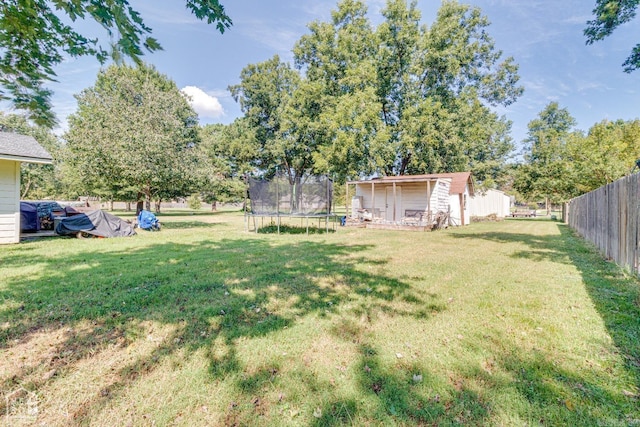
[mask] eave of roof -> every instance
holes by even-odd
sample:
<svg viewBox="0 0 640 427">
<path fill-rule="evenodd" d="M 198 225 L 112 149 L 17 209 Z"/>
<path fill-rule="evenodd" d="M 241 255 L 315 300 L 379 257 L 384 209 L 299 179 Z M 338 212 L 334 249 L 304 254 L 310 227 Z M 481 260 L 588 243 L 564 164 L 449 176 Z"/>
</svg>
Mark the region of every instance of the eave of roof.
<svg viewBox="0 0 640 427">
<path fill-rule="evenodd" d="M 405 183 L 436 181 L 439 179 L 451 179 L 450 194 L 459 194 L 463 193 L 466 185 L 469 184 L 469 189 L 470 195 L 474 195 L 474 190 L 473 181 L 471 176 L 471 172 L 456 172 L 454 173 L 424 174 L 422 175 L 410 175 L 390 176 L 365 180 L 347 182 L 347 184 L 382 184 Z"/>
<path fill-rule="evenodd" d="M 52 163 L 52 157 L 33 137 L 10 132 L 0 131 L 0 159 L 13 161 L 35 163 L 41 163 L 48 164 Z"/>
</svg>

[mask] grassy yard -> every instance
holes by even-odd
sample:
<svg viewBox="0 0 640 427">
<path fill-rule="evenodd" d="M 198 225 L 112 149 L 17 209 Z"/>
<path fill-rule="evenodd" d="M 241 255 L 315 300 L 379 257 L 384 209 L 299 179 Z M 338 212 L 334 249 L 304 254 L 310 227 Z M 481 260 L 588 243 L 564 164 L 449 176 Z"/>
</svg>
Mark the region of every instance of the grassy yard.
<svg viewBox="0 0 640 427">
<path fill-rule="evenodd" d="M 0 421 L 10 425 L 95 426 L 183 425 L 319 426 L 352 425 L 640 426 L 640 283 L 601 258 L 560 223 L 547 220 L 509 220 L 429 233 L 419 233 L 340 228 L 333 234 L 283 235 L 245 233 L 240 213 L 200 214 L 162 214 L 163 231 L 118 239 L 47 239 L 0 248 Z"/>
</svg>

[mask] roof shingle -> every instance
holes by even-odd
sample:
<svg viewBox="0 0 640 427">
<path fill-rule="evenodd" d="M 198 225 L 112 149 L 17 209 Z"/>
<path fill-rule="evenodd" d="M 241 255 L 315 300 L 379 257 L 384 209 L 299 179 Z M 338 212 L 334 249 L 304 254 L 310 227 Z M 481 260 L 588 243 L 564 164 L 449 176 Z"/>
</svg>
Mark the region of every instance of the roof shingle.
<svg viewBox="0 0 640 427">
<path fill-rule="evenodd" d="M 11 159 L 24 162 L 49 163 L 53 160 L 51 156 L 33 137 L 11 132 L 0 131 L 0 158 Z"/>
</svg>

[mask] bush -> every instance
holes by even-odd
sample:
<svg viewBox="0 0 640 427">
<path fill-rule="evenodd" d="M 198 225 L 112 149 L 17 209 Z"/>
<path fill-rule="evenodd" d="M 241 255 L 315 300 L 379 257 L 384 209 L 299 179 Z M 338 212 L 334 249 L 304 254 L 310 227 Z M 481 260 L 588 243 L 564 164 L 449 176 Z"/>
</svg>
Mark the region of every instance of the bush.
<svg viewBox="0 0 640 427">
<path fill-rule="evenodd" d="M 190 209 L 195 210 L 200 210 L 202 203 L 198 194 L 193 194 L 187 198 L 187 204 Z"/>
</svg>

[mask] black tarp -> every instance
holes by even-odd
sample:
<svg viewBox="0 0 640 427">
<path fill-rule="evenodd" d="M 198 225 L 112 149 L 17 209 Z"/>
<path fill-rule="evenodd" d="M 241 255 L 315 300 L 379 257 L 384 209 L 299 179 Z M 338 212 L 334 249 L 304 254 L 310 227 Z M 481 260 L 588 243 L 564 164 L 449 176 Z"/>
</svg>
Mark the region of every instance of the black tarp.
<svg viewBox="0 0 640 427">
<path fill-rule="evenodd" d="M 32 203 L 20 201 L 20 226 L 22 232 L 36 232 L 40 230 L 40 223 L 38 215 L 38 210 L 36 205 Z"/>
<path fill-rule="evenodd" d="M 62 219 L 56 227 L 55 232 L 61 235 L 77 235 L 78 231 L 100 237 L 121 237 L 132 236 L 136 234 L 131 224 L 120 218 L 100 210 L 96 210 L 85 214 L 80 214 Z"/>
</svg>

